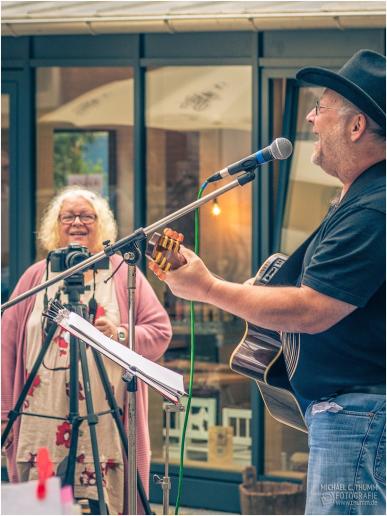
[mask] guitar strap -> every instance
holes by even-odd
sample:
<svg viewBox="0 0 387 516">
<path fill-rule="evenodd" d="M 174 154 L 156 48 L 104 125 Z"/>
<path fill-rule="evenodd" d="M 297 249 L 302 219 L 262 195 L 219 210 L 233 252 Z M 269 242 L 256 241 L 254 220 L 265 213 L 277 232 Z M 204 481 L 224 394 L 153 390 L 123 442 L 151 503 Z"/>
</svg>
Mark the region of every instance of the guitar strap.
<svg viewBox="0 0 387 516">
<path fill-rule="evenodd" d="M 276 273 L 270 281 L 270 285 L 281 285 L 285 286 L 288 285 L 293 286 L 297 285 L 302 268 L 303 261 L 307 248 L 320 229 L 324 221 L 323 221 L 303 243 L 288 257 L 286 261 Z"/>
</svg>

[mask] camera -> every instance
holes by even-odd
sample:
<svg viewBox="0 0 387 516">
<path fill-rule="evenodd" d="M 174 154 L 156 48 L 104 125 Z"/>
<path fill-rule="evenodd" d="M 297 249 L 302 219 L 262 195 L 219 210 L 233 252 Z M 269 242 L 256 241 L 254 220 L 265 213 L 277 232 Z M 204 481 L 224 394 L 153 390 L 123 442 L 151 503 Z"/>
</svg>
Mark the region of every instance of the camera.
<svg viewBox="0 0 387 516">
<path fill-rule="evenodd" d="M 75 243 L 72 243 L 67 247 L 58 249 L 51 252 L 50 256 L 51 272 L 62 272 L 80 263 L 93 255 L 88 250 L 88 248 Z M 97 270 L 98 269 L 109 269 L 109 261 L 108 257 L 104 257 L 99 261 L 90 266 L 89 269 Z"/>
</svg>

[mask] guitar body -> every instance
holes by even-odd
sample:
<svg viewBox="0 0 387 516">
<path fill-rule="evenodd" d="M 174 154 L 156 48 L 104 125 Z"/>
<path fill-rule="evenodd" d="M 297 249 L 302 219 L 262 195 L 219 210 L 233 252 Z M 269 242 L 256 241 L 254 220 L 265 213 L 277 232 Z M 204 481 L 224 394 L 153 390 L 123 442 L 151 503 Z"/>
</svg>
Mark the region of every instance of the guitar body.
<svg viewBox="0 0 387 516">
<path fill-rule="evenodd" d="M 288 378 L 286 367 L 282 350 L 282 345 L 280 333 L 275 331 L 265 329 L 254 325 L 246 322 L 246 333 L 230 358 L 230 367 L 234 371 L 256 381 L 266 407 L 270 414 L 279 421 L 306 433 L 307 429 L 301 408 L 294 394 Z M 287 259 L 285 255 L 277 253 L 266 260 L 257 273 L 254 285 L 267 285 Z"/>
</svg>

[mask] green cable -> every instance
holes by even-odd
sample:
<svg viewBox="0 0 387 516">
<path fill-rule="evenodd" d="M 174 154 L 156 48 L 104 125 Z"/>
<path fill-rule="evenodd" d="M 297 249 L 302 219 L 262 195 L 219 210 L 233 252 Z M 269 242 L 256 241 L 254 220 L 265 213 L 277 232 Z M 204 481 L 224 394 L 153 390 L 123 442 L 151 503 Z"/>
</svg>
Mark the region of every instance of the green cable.
<svg viewBox="0 0 387 516">
<path fill-rule="evenodd" d="M 194 373 L 195 351 L 195 321 L 194 302 L 190 301 L 190 338 L 191 342 L 190 357 L 190 376 L 189 383 L 188 398 L 182 433 L 180 456 L 180 463 L 179 474 L 178 491 L 175 509 L 175 515 L 178 515 L 180 506 L 184 469 L 184 460 L 185 438 L 191 404 Z M 200 227 L 199 222 L 199 210 L 198 207 L 195 211 L 195 239 L 194 250 L 198 256 L 200 247 L 199 236 L 199 231 Z M 208 183 L 205 181 L 200 188 L 198 194 L 198 199 L 200 199 Z"/>
</svg>

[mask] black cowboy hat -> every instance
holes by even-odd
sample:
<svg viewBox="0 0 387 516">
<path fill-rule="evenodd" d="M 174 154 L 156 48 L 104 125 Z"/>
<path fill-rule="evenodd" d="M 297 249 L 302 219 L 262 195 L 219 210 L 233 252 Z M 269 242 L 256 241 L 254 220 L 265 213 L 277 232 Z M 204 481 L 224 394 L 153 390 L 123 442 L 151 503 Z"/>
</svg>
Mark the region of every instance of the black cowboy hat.
<svg viewBox="0 0 387 516">
<path fill-rule="evenodd" d="M 333 90 L 351 102 L 381 126 L 384 127 L 386 122 L 385 108 L 386 102 L 386 57 L 374 51 L 368 50 L 358 50 L 344 65 L 337 73 L 321 67 L 307 67 L 303 68 L 297 73 L 296 78 L 301 81 Z"/>
</svg>

